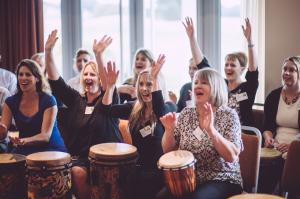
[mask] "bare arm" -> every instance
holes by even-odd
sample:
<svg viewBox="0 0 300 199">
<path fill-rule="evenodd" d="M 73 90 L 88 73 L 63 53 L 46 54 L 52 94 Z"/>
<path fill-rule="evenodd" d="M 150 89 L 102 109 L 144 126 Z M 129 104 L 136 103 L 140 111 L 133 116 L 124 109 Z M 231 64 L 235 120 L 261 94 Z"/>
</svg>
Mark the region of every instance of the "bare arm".
<svg viewBox="0 0 300 199">
<path fill-rule="evenodd" d="M 7 135 L 7 131 L 11 123 L 12 119 L 12 113 L 11 111 L 6 103 L 4 103 L 3 108 L 1 120 L 0 125 L 0 139 L 4 139 Z"/>
<path fill-rule="evenodd" d="M 174 113 L 169 113 L 160 118 L 160 120 L 162 123 L 165 129 L 164 136 L 163 134 L 162 140 L 162 144 L 163 152 L 165 153 L 178 149 L 174 135 L 174 131 L 176 122 L 176 113 L 172 112 Z"/>
<path fill-rule="evenodd" d="M 199 123 L 200 127 L 204 132 L 208 134 L 208 135 L 211 139 L 215 148 L 218 153 L 225 161 L 230 162 L 237 160 L 240 152 L 240 150 L 235 144 L 230 141 L 226 139 L 217 131 L 213 125 L 214 123 L 214 119 L 213 112 L 211 104 L 207 103 L 202 107 L 198 108 L 197 109 L 199 117 Z"/>
<path fill-rule="evenodd" d="M 56 118 L 57 112 L 57 106 L 53 106 L 46 109 L 43 115 L 43 119 L 41 131 L 40 133 L 31 137 L 23 138 L 20 139 L 21 146 L 22 145 L 28 146 L 33 145 L 38 145 L 49 142 L 52 132 Z"/>
<path fill-rule="evenodd" d="M 252 33 L 251 26 L 250 22 L 248 18 L 246 18 L 245 21 L 245 26 L 242 26 L 243 31 L 244 35 L 247 40 L 248 44 L 248 53 L 249 65 L 248 70 L 251 71 L 256 71 L 258 67 L 256 52 L 255 52 L 253 43 L 252 42 Z"/>
<path fill-rule="evenodd" d="M 104 68 L 103 53 L 108 46 L 112 43 L 112 39 L 110 36 L 104 35 L 98 42 L 95 38 L 93 45 L 93 49 L 96 59 L 98 66 L 99 74 L 102 85 L 102 88 L 105 89 L 107 88 L 106 76 L 105 75 Z"/>
<path fill-rule="evenodd" d="M 45 61 L 46 71 L 48 75 L 48 79 L 53 80 L 58 80 L 60 75 L 59 74 L 55 64 L 53 53 L 53 49 L 57 40 L 58 40 L 57 34 L 57 30 L 53 30 L 48 37 L 48 38 L 45 45 Z"/>
<path fill-rule="evenodd" d="M 185 24 L 183 21 L 182 23 L 185 28 L 188 38 L 189 38 L 190 46 L 192 54 L 194 60 L 196 65 L 200 63 L 201 63 L 202 59 L 203 61 L 204 56 L 198 44 L 196 39 L 195 34 L 192 18 L 188 17 L 185 18 Z"/>
<path fill-rule="evenodd" d="M 112 100 L 115 87 L 116 83 L 119 73 L 119 71 L 117 70 L 114 62 L 108 62 L 107 67 L 108 68 L 103 68 L 104 70 L 104 74 L 106 77 L 107 83 L 107 87 L 105 91 L 105 93 L 103 97 L 102 102 L 104 105 L 108 105 L 112 104 Z"/>
<path fill-rule="evenodd" d="M 161 69 L 165 62 L 165 56 L 164 54 L 160 54 L 157 60 L 158 61 L 154 61 L 152 66 L 151 69 L 151 74 L 153 81 L 153 88 L 152 92 L 154 91 L 161 90 L 160 87 L 159 83 L 158 82 L 158 75 L 161 70 Z"/>
</svg>

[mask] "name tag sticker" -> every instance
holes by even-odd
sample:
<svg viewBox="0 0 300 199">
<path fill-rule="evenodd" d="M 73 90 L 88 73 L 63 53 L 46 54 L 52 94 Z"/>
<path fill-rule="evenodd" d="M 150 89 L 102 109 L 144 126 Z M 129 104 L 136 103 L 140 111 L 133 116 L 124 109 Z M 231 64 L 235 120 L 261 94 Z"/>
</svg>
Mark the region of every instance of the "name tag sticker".
<svg viewBox="0 0 300 199">
<path fill-rule="evenodd" d="M 142 135 L 143 138 L 151 134 L 152 132 L 152 130 L 150 129 L 152 129 L 150 125 L 149 125 L 145 127 L 144 128 L 139 130 L 141 135 Z"/>
<path fill-rule="evenodd" d="M 236 99 L 238 102 L 243 101 L 248 99 L 247 93 L 246 92 L 242 92 L 244 93 L 236 94 Z"/>
<path fill-rule="evenodd" d="M 203 140 L 202 139 L 202 134 L 204 134 L 204 132 L 200 129 L 199 125 L 193 132 L 193 134 L 197 139 L 199 141 Z"/>
<path fill-rule="evenodd" d="M 85 114 L 87 115 L 92 114 L 92 113 L 94 109 L 94 107 L 92 106 L 87 106 L 85 110 Z"/>
</svg>

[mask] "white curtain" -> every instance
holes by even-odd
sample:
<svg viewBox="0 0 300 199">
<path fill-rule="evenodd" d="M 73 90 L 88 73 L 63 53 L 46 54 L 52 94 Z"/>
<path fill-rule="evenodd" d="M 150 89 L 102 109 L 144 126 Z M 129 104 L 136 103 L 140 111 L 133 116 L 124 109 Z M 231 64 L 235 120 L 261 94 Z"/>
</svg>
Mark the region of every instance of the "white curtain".
<svg viewBox="0 0 300 199">
<path fill-rule="evenodd" d="M 265 0 L 241 0 L 241 18 L 245 18 L 248 17 L 251 23 L 252 27 L 252 37 L 253 43 L 255 46 L 255 50 L 257 54 L 258 63 L 259 77 L 259 86 L 258 91 L 256 95 L 256 102 L 260 103 L 264 103 L 265 95 L 264 90 L 265 92 L 265 83 L 264 79 L 265 75 Z M 247 47 L 245 43 L 245 45 L 245 50 Z"/>
</svg>

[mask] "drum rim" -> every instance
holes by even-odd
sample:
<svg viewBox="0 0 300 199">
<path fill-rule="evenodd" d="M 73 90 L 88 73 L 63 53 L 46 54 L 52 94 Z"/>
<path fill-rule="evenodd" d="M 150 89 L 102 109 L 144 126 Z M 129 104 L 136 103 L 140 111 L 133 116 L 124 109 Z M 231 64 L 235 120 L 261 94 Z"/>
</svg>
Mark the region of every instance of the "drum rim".
<svg viewBox="0 0 300 199">
<path fill-rule="evenodd" d="M 132 159 L 136 158 L 138 155 L 137 148 L 134 146 L 129 144 L 123 143 L 100 143 L 102 144 L 92 145 L 94 146 L 90 147 L 89 154 L 89 158 L 93 159 L 94 160 L 99 160 L 114 161 L 119 160 L 119 161 L 123 160 Z M 106 154 L 96 153 L 96 151 L 94 151 L 95 148 L 100 145 L 110 145 L 108 144 L 118 145 L 122 145 L 125 147 L 129 147 L 133 149 L 133 151 L 129 153 L 115 154 Z"/>
<path fill-rule="evenodd" d="M 260 158 L 265 159 L 274 159 L 278 158 L 282 156 L 282 153 L 279 151 L 273 148 L 268 148 L 264 147 L 262 148 L 261 149 Z M 274 153 L 277 153 L 270 156 L 266 156 L 267 152 L 264 152 L 264 150 L 274 151 Z"/>
<path fill-rule="evenodd" d="M 16 156 L 21 158 L 23 159 L 17 160 L 14 162 L 4 162 L 0 161 L 0 165 L 11 165 L 23 163 L 25 164 L 26 158 L 26 156 L 21 154 L 11 153 L 1 153 L 0 156 L 3 155 L 11 155 Z"/>
<path fill-rule="evenodd" d="M 41 152 L 33 153 L 27 156 L 26 157 L 26 166 L 34 168 L 35 167 L 39 168 L 42 167 L 46 167 L 50 168 L 59 167 L 69 164 L 71 161 L 71 157 L 69 153 L 57 151 L 48 151 L 44 152 Z M 33 155 L 41 155 L 49 154 L 49 152 L 53 153 L 54 152 L 64 156 L 56 159 L 49 159 L 45 160 L 41 159 L 37 160 L 38 159 L 31 159 Z"/>
<path fill-rule="evenodd" d="M 180 167 L 176 167 L 170 168 L 172 167 L 166 167 L 159 165 L 159 161 L 157 164 L 157 165 L 160 170 L 167 171 L 173 171 L 182 170 L 186 168 L 188 168 L 192 166 L 195 166 L 195 164 L 197 161 L 195 158 L 192 162 L 186 165 L 184 165 Z"/>
<path fill-rule="evenodd" d="M 198 161 L 196 159 L 193 154 L 193 153 L 187 150 L 178 149 L 180 150 L 171 151 L 162 155 L 159 159 L 157 163 L 158 166 L 159 164 L 159 167 L 166 168 L 166 169 L 170 169 L 175 168 L 173 169 L 181 168 L 181 169 L 187 165 L 193 164 Z M 162 164 L 161 161 L 162 158 L 167 156 L 168 155 L 178 152 L 179 151 L 186 153 L 189 153 L 187 154 L 191 155 L 191 159 L 190 162 L 187 163 L 182 165 L 178 165 L 178 166 Z"/>
</svg>

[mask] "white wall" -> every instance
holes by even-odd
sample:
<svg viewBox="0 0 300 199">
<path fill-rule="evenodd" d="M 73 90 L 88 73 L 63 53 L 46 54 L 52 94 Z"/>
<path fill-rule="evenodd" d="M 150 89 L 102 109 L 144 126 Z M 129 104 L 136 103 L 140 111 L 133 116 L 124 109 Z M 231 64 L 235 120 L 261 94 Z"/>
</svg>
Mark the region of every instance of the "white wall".
<svg viewBox="0 0 300 199">
<path fill-rule="evenodd" d="M 281 86 L 281 70 L 282 62 L 286 57 L 296 55 L 300 55 L 300 0 L 266 0 L 265 3 L 265 65 L 265 98 L 270 91 L 280 86 Z"/>
</svg>

